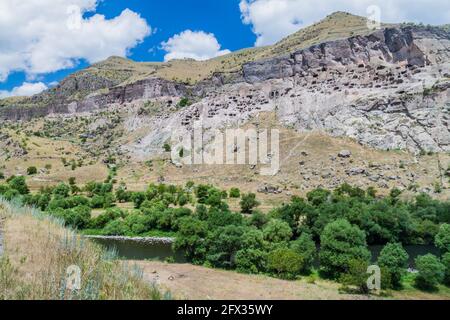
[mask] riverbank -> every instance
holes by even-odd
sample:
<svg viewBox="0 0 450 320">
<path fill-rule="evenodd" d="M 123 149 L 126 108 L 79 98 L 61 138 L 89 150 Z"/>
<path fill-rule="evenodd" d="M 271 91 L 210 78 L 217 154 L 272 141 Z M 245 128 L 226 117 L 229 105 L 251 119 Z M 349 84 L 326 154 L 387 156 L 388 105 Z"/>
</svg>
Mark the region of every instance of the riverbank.
<svg viewBox="0 0 450 320">
<path fill-rule="evenodd" d="M 114 236 L 107 236 L 87 235 L 83 235 L 83 237 L 88 239 L 105 240 L 120 241 L 124 242 L 133 241 L 139 243 L 151 245 L 154 244 L 172 244 L 175 240 L 175 238 L 158 237 L 136 237 Z"/>
<path fill-rule="evenodd" d="M 189 264 L 171 264 L 153 261 L 127 261 L 131 263 L 135 263 L 144 271 L 144 279 L 150 283 L 155 282 L 159 286 L 170 291 L 176 299 L 199 300 L 314 300 L 360 300 L 377 299 L 373 296 L 343 294 L 339 293 L 339 284 L 323 280 L 317 280 L 312 284 L 305 279 L 297 281 L 289 281 L 257 275 L 246 275 L 231 271 L 227 271 L 202 267 Z"/>
<path fill-rule="evenodd" d="M 253 275 L 241 274 L 236 272 L 202 267 L 189 264 L 171 264 L 153 261 L 136 261 L 130 260 L 129 263 L 135 263 L 144 271 L 144 279 L 150 283 L 155 283 L 162 288 L 169 290 L 176 299 L 237 300 L 354 300 L 382 299 L 382 297 L 363 295 L 342 294 L 339 292 L 340 284 L 334 282 L 306 277 L 296 281 L 287 281 L 260 275 Z M 442 287 L 439 293 L 422 292 L 414 288 L 411 281 L 407 280 L 404 284 L 405 288 L 400 291 L 393 291 L 383 299 L 406 300 L 450 300 L 450 290 Z"/>
<path fill-rule="evenodd" d="M 161 294 L 154 284 L 143 281 L 141 270 L 135 265 L 118 261 L 116 256 L 90 241 L 81 237 L 74 232 L 63 227 L 61 222 L 32 209 L 17 207 L 6 202 L 0 201 L 0 219 L 4 219 L 3 228 L 4 254 L 0 261 L 0 273 L 4 276 L 0 277 L 0 299 L 9 300 L 13 299 L 26 300 L 65 300 L 69 299 L 86 300 L 138 300 L 157 299 L 161 298 Z M 70 266 L 74 270 L 80 269 L 81 290 L 71 291 L 67 275 Z"/>
</svg>

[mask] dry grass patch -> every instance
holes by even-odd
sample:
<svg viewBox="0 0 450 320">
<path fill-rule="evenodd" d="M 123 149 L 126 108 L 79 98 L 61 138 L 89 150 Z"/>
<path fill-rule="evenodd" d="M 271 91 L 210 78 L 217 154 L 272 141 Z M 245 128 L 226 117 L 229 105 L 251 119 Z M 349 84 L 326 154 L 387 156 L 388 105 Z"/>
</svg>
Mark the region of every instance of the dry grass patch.
<svg viewBox="0 0 450 320">
<path fill-rule="evenodd" d="M 105 251 L 99 246 L 83 239 L 74 232 L 62 227 L 60 222 L 33 210 L 13 206 L 6 202 L 0 201 L 0 216 L 6 217 L 3 228 L 5 254 L 0 261 L 0 299 L 49 300 L 68 300 L 72 299 L 93 300 L 135 300 L 158 299 L 162 298 L 161 294 L 154 286 L 142 281 L 142 272 L 136 265 L 123 264 L 117 260 L 114 253 Z M 69 266 L 78 266 L 81 270 L 81 290 L 73 291 L 67 287 L 67 270 Z"/>
</svg>

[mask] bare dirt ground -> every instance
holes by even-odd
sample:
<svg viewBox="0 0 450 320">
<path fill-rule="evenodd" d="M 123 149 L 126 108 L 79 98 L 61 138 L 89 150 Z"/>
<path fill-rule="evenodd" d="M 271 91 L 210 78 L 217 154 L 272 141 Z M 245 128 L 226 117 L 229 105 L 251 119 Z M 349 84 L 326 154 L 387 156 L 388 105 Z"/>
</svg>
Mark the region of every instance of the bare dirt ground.
<svg viewBox="0 0 450 320">
<path fill-rule="evenodd" d="M 390 292 L 386 297 L 344 294 L 339 293 L 340 284 L 334 282 L 317 279 L 312 283 L 305 278 L 297 281 L 287 281 L 260 275 L 250 275 L 240 274 L 236 272 L 213 269 L 187 264 L 170 264 L 153 261 L 127 261 L 131 264 L 136 264 L 143 269 L 145 280 L 151 283 L 155 283 L 164 290 L 169 290 L 175 299 L 196 300 L 362 300 L 377 299 L 400 300 L 450 300 L 450 291 L 442 285 L 439 292 L 426 292 L 420 291 L 407 284 L 403 290 Z"/>
<path fill-rule="evenodd" d="M 135 263 L 143 269 L 145 279 L 150 282 L 155 282 L 164 289 L 168 289 L 173 295 L 175 299 L 200 300 L 294 300 L 364 300 L 374 298 L 362 295 L 339 294 L 339 284 L 321 280 L 309 284 L 306 280 L 294 281 L 288 281 L 256 275 L 246 275 L 233 272 L 207 268 L 186 264 L 168 264 L 160 262 L 146 261 L 131 261 L 128 263 Z"/>
</svg>

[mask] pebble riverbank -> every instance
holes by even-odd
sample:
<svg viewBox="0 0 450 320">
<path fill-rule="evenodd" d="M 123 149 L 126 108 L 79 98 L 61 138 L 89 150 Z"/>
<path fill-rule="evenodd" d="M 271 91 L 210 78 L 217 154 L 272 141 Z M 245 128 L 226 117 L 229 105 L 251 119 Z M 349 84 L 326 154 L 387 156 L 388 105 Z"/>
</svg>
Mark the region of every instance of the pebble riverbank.
<svg viewBox="0 0 450 320">
<path fill-rule="evenodd" d="M 154 237 L 135 237 L 113 236 L 92 236 L 86 235 L 85 238 L 92 239 L 96 240 L 94 239 L 110 240 L 127 242 L 128 241 L 132 241 L 141 243 L 152 244 L 172 244 L 175 240 L 174 238 Z"/>
</svg>

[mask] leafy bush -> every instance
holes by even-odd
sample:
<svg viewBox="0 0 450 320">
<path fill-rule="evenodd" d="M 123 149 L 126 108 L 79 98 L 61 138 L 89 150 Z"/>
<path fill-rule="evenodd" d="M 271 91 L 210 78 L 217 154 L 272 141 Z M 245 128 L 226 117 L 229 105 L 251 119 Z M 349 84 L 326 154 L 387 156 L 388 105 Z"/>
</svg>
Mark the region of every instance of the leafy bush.
<svg viewBox="0 0 450 320">
<path fill-rule="evenodd" d="M 244 226 L 228 225 L 226 226 L 217 228 L 210 233 L 206 239 L 207 247 L 207 259 L 213 266 L 221 268 L 231 268 L 235 266 L 234 258 L 237 252 L 242 249 L 242 237 L 245 232 Z"/>
<path fill-rule="evenodd" d="M 308 273 L 310 272 L 315 260 L 317 252 L 316 245 L 313 240 L 311 235 L 307 233 L 303 233 L 296 241 L 291 242 L 290 248 L 302 257 L 303 265 L 301 272 L 304 273 Z"/>
<path fill-rule="evenodd" d="M 256 195 L 252 193 L 248 193 L 243 195 L 241 200 L 240 203 L 242 213 L 247 214 L 251 214 L 254 208 L 258 206 L 259 206 L 260 203 L 256 200 Z"/>
<path fill-rule="evenodd" d="M 136 209 L 139 209 L 144 201 L 146 200 L 146 196 L 144 192 L 133 192 L 131 196 L 131 198 L 133 202 Z"/>
<path fill-rule="evenodd" d="M 229 193 L 230 198 L 240 198 L 240 189 L 238 188 L 231 188 L 231 189 Z"/>
<path fill-rule="evenodd" d="M 367 284 L 368 277 L 367 272 L 369 264 L 367 260 L 362 260 L 357 259 L 349 261 L 348 265 L 348 269 L 347 273 L 340 275 L 339 282 L 344 285 L 343 289 L 347 292 L 352 292 L 352 287 L 356 289 L 356 293 L 368 294 L 369 290 Z"/>
<path fill-rule="evenodd" d="M 184 206 L 189 203 L 189 198 L 184 194 L 180 194 L 178 197 L 177 201 L 179 206 Z"/>
<path fill-rule="evenodd" d="M 258 249 L 247 248 L 240 250 L 236 253 L 235 262 L 237 271 L 243 273 L 255 274 L 266 271 L 266 266 L 267 254 L 265 251 Z"/>
<path fill-rule="evenodd" d="M 319 188 L 320 189 L 317 189 L 308 193 L 307 196 L 308 201 L 312 204 L 312 205 L 317 206 L 326 202 L 327 202 L 331 194 L 332 193 L 328 190 L 323 189 Z"/>
<path fill-rule="evenodd" d="M 206 237 L 208 228 L 207 227 L 207 223 L 193 217 L 182 217 L 179 222 L 179 229 L 178 234 L 176 240 L 173 245 L 174 250 L 183 250 L 187 259 L 194 262 L 203 262 L 205 254 L 204 240 Z"/>
<path fill-rule="evenodd" d="M 390 275 L 391 283 L 395 289 L 401 286 L 401 281 L 402 277 L 406 272 L 408 266 L 408 262 L 409 256 L 400 243 L 390 243 L 385 246 L 381 252 L 378 261 L 378 265 L 386 270 Z"/>
<path fill-rule="evenodd" d="M 118 202 L 122 203 L 126 202 L 130 202 L 132 199 L 132 193 L 127 191 L 125 187 L 123 186 L 119 186 L 119 187 L 116 191 L 116 198 Z"/>
<path fill-rule="evenodd" d="M 124 236 L 130 232 L 130 231 L 129 227 L 125 224 L 123 220 L 119 219 L 114 220 L 107 223 L 107 224 L 103 230 L 103 234 L 107 236 Z"/>
<path fill-rule="evenodd" d="M 170 144 L 166 143 L 163 145 L 163 148 L 166 153 L 167 152 L 171 152 L 171 148 Z"/>
<path fill-rule="evenodd" d="M 28 167 L 27 170 L 27 174 L 29 175 L 33 175 L 37 174 L 37 168 L 34 166 L 30 166 L 32 167 Z"/>
<path fill-rule="evenodd" d="M 96 217 L 92 219 L 90 224 L 90 228 L 97 229 L 103 229 L 108 223 L 117 219 L 122 218 L 125 216 L 123 212 L 120 209 L 116 208 L 110 208 L 112 209 L 108 209 L 103 213 Z"/>
<path fill-rule="evenodd" d="M 94 195 L 91 199 L 91 208 L 96 209 L 100 209 L 104 207 L 105 202 L 105 198 L 102 196 L 98 195 Z"/>
<path fill-rule="evenodd" d="M 61 218 L 65 221 L 65 225 L 74 228 L 78 229 L 82 229 L 88 226 L 90 221 L 91 215 L 91 209 L 86 206 L 79 206 L 72 209 L 67 209 L 63 210 L 60 208 L 55 211 L 54 215 Z"/>
<path fill-rule="evenodd" d="M 254 211 L 252 215 L 249 220 L 250 225 L 257 227 L 258 229 L 262 229 L 268 222 L 269 221 L 269 217 L 265 214 L 259 211 Z"/>
<path fill-rule="evenodd" d="M 63 183 L 60 183 L 55 187 L 53 191 L 53 195 L 61 197 L 66 198 L 69 196 L 70 192 L 71 191 L 69 186 Z"/>
<path fill-rule="evenodd" d="M 415 282 L 416 286 L 421 289 L 426 290 L 432 290 L 436 289 L 437 285 L 443 281 L 445 276 L 445 267 L 440 261 L 437 257 L 431 254 L 428 254 L 423 256 L 419 256 L 415 261 L 418 272 Z"/>
<path fill-rule="evenodd" d="M 450 252 L 447 253 L 442 256 L 442 264 L 444 265 L 445 269 L 445 273 L 444 284 L 450 287 Z"/>
<path fill-rule="evenodd" d="M 187 97 L 183 97 L 178 103 L 177 106 L 181 108 L 183 108 L 192 104 L 188 98 Z"/>
<path fill-rule="evenodd" d="M 275 219 L 271 219 L 267 224 L 263 230 L 265 240 L 273 243 L 286 242 L 290 240 L 292 236 L 292 231 L 288 223 L 285 222 L 280 220 Z"/>
<path fill-rule="evenodd" d="M 293 250 L 286 248 L 281 248 L 270 252 L 268 255 L 267 262 L 268 269 L 273 272 L 278 276 L 285 279 L 295 279 L 298 275 L 303 267 L 303 260 L 301 256 Z"/>
<path fill-rule="evenodd" d="M 12 176 L 7 181 L 8 184 L 11 189 L 16 190 L 19 194 L 24 195 L 29 193 L 29 191 L 28 186 L 27 186 L 25 177 L 21 176 L 20 177 Z"/>
<path fill-rule="evenodd" d="M 205 185 L 198 185 L 195 189 L 195 194 L 199 203 L 201 204 L 205 204 L 209 196 L 209 191 L 210 187 Z"/>
<path fill-rule="evenodd" d="M 320 256 L 321 268 L 324 274 L 330 277 L 337 279 L 343 274 L 348 273 L 350 266 L 350 262 L 354 260 L 369 261 L 371 255 L 367 248 L 365 233 L 356 226 L 352 225 L 345 219 L 339 219 L 327 225 L 321 237 L 321 249 Z"/>
<path fill-rule="evenodd" d="M 438 233 L 435 238 L 435 245 L 444 253 L 450 252 L 450 224 L 442 224 L 440 228 Z"/>
</svg>

